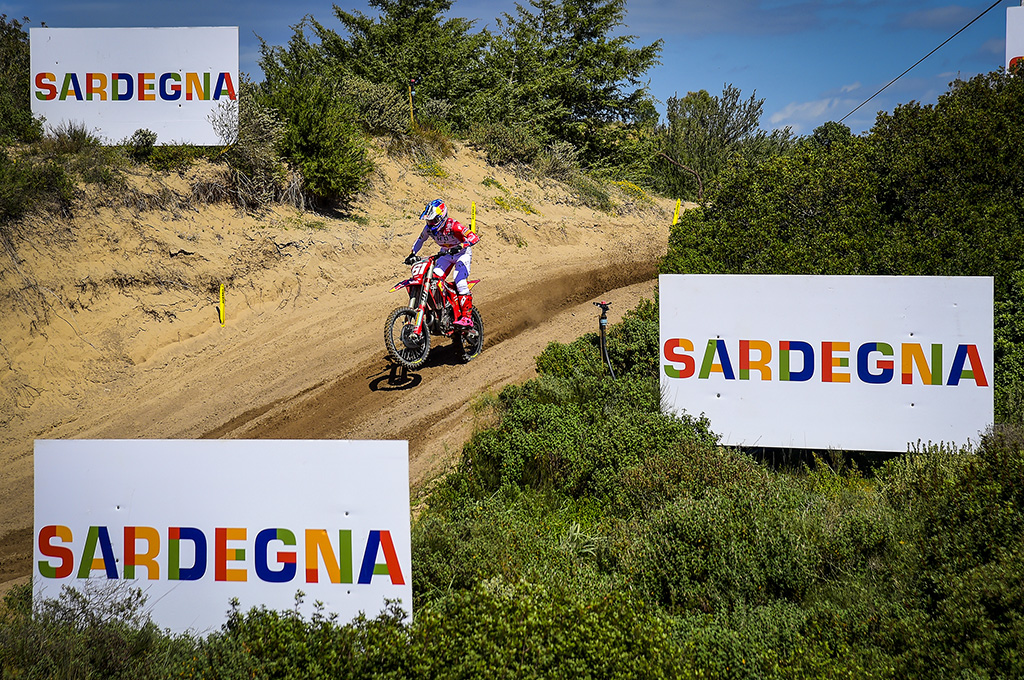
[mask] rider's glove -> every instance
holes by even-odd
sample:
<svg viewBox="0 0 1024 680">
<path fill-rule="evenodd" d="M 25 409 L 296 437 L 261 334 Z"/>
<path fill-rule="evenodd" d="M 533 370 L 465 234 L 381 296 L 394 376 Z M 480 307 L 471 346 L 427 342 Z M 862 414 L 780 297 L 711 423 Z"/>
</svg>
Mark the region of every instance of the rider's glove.
<svg viewBox="0 0 1024 680">
<path fill-rule="evenodd" d="M 404 264 L 409 265 L 413 265 L 417 257 L 415 253 L 411 253 L 404 259 Z"/>
</svg>

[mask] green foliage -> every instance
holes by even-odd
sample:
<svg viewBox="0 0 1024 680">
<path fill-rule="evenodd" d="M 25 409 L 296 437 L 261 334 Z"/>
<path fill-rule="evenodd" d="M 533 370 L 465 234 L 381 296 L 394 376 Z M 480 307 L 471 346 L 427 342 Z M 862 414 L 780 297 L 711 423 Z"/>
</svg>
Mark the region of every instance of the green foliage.
<svg viewBox="0 0 1024 680">
<path fill-rule="evenodd" d="M 644 74 L 657 63 L 662 41 L 638 48 L 632 47 L 634 36 L 616 35 L 625 18 L 625 0 L 531 0 L 529 7 L 517 4 L 515 17 L 506 13 L 498 22 L 503 34 L 495 37 L 487 60 L 495 79 L 493 88 L 480 95 L 481 123 L 502 123 L 515 127 L 529 121 L 541 131 L 534 135 L 543 145 L 555 139 L 572 143 L 587 164 L 599 164 L 600 160 L 614 154 L 613 145 L 604 131 L 609 128 L 625 130 L 652 125 L 657 116 L 644 81 Z"/>
<path fill-rule="evenodd" d="M 476 22 L 458 17 L 442 18 L 453 6 L 452 0 L 368 0 L 368 5 L 378 11 L 376 18 L 358 11 L 348 12 L 335 5 L 334 12 L 344 30 L 343 35 L 313 20 L 312 25 L 324 49 L 324 55 L 331 69 L 338 73 L 350 74 L 387 88 L 400 88 L 404 98 L 411 78 L 419 77 L 420 81 L 415 87 L 415 104 L 424 119 L 437 123 L 450 118 L 455 129 L 463 129 L 468 126 L 471 109 L 469 101 L 484 85 L 482 54 L 490 38 L 488 31 L 471 32 Z M 447 102 L 447 108 L 435 108 L 438 102 Z"/>
<path fill-rule="evenodd" d="M 902 272 L 938 275 L 995 275 L 996 299 L 1006 299 L 1014 272 L 1020 269 L 1024 243 L 1024 131 L 1018 123 L 1024 111 L 1024 81 L 1000 71 L 957 82 L 931 107 L 913 103 L 898 107 L 891 115 L 881 113 L 869 136 L 879 174 L 878 195 L 889 227 L 912 250 Z"/>
<path fill-rule="evenodd" d="M 410 123 L 409 102 L 399 90 L 397 85 L 380 82 L 374 82 L 360 76 L 346 75 L 342 82 L 342 88 L 352 100 L 356 113 L 356 119 L 366 132 L 375 135 L 401 136 L 409 133 Z"/>
<path fill-rule="evenodd" d="M 147 129 L 138 129 L 133 134 L 124 144 L 129 158 L 138 163 L 148 160 L 152 154 L 157 140 L 157 134 Z"/>
<path fill-rule="evenodd" d="M 464 449 L 466 473 L 479 493 L 491 492 L 505 486 L 553 489 L 572 498 L 593 497 L 606 500 L 615 498 L 623 473 L 647 457 L 675 449 L 684 439 L 707 443 L 714 441 L 705 421 L 663 415 L 660 411 L 660 392 L 655 378 L 647 372 L 652 363 L 646 361 L 636 369 L 624 366 L 619 381 L 606 380 L 596 336 L 590 335 L 568 345 L 552 342 L 536 361 L 540 377 L 521 386 L 507 386 L 498 396 L 502 427 L 477 433 Z M 651 341 L 650 329 L 642 333 L 631 330 L 610 338 L 609 356 L 626 359 Z"/>
<path fill-rule="evenodd" d="M 541 153 L 544 145 L 543 133 L 530 124 L 519 124 L 513 125 L 500 122 L 496 123 L 475 125 L 470 132 L 470 140 L 485 152 L 488 162 L 497 165 L 512 163 L 529 164 L 535 161 Z"/>
<path fill-rule="evenodd" d="M 603 181 L 595 177 L 581 173 L 573 176 L 569 184 L 576 197 L 583 205 L 596 210 L 607 213 L 613 212 L 615 206 L 611 194 Z"/>
<path fill-rule="evenodd" d="M 337 81 L 332 76 L 322 47 L 309 42 L 304 33 L 305 23 L 295 26 L 287 49 L 262 44 L 260 64 L 266 77 L 256 92 L 256 101 L 265 108 L 275 110 L 286 126 L 280 145 L 282 154 L 300 170 L 307 191 L 317 199 L 328 202 L 346 202 L 365 186 L 366 177 L 372 168 L 365 139 L 359 127 L 355 105 L 341 90 Z"/>
<path fill-rule="evenodd" d="M 220 150 L 215 147 L 198 146 L 187 144 L 174 144 L 168 145 L 155 146 L 146 159 L 146 164 L 154 170 L 172 172 L 183 173 L 201 159 L 212 160 L 216 159 Z"/>
<path fill-rule="evenodd" d="M 0 14 L 0 143 L 5 144 L 37 141 L 42 135 L 42 126 L 39 120 L 34 119 L 31 112 L 30 53 L 29 36 L 25 26 L 30 22 L 26 16 L 20 21 L 8 18 L 6 14 Z"/>
<path fill-rule="evenodd" d="M 562 182 L 569 182 L 581 172 L 579 152 L 572 144 L 566 141 L 555 141 L 548 145 L 534 157 L 532 166 L 535 173 L 539 178 L 549 177 Z"/>
<path fill-rule="evenodd" d="M 1006 298 L 995 302 L 994 317 L 995 399 L 997 421 L 1024 425 L 1024 269 L 1012 274 L 1010 290 Z"/>
<path fill-rule="evenodd" d="M 654 302 L 645 302 L 608 330 L 609 350 L 619 379 L 605 377 L 593 333 L 568 344 L 552 343 L 538 358 L 539 379 L 507 388 L 485 408 L 496 408 L 498 423 L 475 434 L 456 470 L 439 481 L 412 527 L 414 621 L 393 604 L 375 617 L 341 622 L 317 605 L 309 618 L 295 611 L 231 608 L 224 628 L 203 640 L 161 635 L 140 614 L 141 598 L 132 592 L 105 601 L 64 594 L 62 603 L 44 603 L 32 618 L 29 587 L 12 590 L 0 612 L 0 672 L 9 677 L 537 677 L 808 678 L 831 677 L 1021 677 L 1024 667 L 1024 429 L 1008 424 L 986 434 L 976 450 L 923 446 L 881 465 L 872 479 L 836 455 L 796 469 L 773 470 L 742 452 L 718 446 L 705 421 L 661 415 L 657 388 L 658 314 Z"/>
<path fill-rule="evenodd" d="M 53 213 L 69 213 L 75 194 L 73 183 L 62 166 L 52 160 L 36 162 L 32 159 L 28 159 L 9 156 L 6 151 L 0 150 L 0 225 L 6 238 L 9 233 L 7 225 L 22 218 L 30 209 Z"/>
<path fill-rule="evenodd" d="M 741 100 L 739 88 L 726 84 L 720 97 L 713 96 L 704 90 L 688 93 L 684 98 L 670 97 L 667 103 L 667 124 L 659 129 L 660 158 L 658 179 L 663 191 L 675 196 L 696 198 L 700 201 L 729 164 L 741 159 L 754 166 L 788 148 L 790 136 L 789 128 L 768 133 L 759 128 L 764 99 L 756 99 L 756 92 L 746 101 Z"/>
<path fill-rule="evenodd" d="M 78 590 L 65 588 L 56 599 L 42 601 L 33 611 L 31 586 L 27 584 L 9 590 L 0 609 L 0 675 L 7 677 L 49 678 L 64 677 L 141 678 L 163 678 L 172 676 L 169 670 L 180 666 L 193 648 L 193 640 L 163 634 L 145 613 L 145 599 L 140 589 L 115 588 Z"/>
<path fill-rule="evenodd" d="M 276 116 L 274 111 L 266 107 L 256 98 L 253 85 L 246 79 L 240 84 L 237 118 L 237 132 L 234 142 L 224 150 L 222 158 L 226 161 L 232 196 L 238 205 L 248 210 L 263 210 L 282 196 L 286 177 L 286 167 L 277 150 L 285 135 L 285 126 Z"/>
<path fill-rule="evenodd" d="M 611 678 L 678 678 L 683 670 L 667 619 L 619 594 L 590 600 L 543 585 L 497 582 L 452 594 L 418 611 L 411 641 L 409 677 L 538 678 L 606 677 Z"/>
</svg>

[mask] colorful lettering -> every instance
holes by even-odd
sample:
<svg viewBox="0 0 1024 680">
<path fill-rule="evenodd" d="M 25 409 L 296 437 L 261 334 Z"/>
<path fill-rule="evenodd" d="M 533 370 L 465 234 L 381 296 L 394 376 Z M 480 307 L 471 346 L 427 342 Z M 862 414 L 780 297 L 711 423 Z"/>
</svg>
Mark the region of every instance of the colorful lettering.
<svg viewBox="0 0 1024 680">
<path fill-rule="evenodd" d="M 182 88 L 180 75 L 176 73 L 165 73 L 160 77 L 159 84 L 159 91 L 161 98 L 166 101 L 175 101 L 180 99 Z M 174 83 L 168 87 L 168 86 L 172 82 Z"/>
<path fill-rule="evenodd" d="M 257 534 L 255 542 L 255 570 L 258 578 L 266 582 L 277 583 L 289 582 L 294 579 L 297 568 L 296 552 L 292 551 L 286 551 L 278 552 L 276 556 L 277 561 L 282 567 L 277 570 L 272 570 L 269 565 L 269 545 L 271 541 L 279 541 L 286 546 L 296 546 L 296 541 L 294 533 L 286 529 L 280 528 L 263 529 Z"/>
<path fill-rule="evenodd" d="M 978 387 L 987 387 L 988 383 L 978 351 L 977 346 L 973 344 L 968 345 L 960 344 L 958 347 L 952 363 L 947 385 L 958 385 L 961 379 L 973 379 Z M 965 370 L 964 366 L 966 362 L 970 362 L 971 370 Z"/>
<path fill-rule="evenodd" d="M 151 527 L 124 527 L 124 579 L 135 579 L 135 567 L 145 567 L 147 571 L 148 580 L 158 580 L 160 571 L 156 559 L 160 549 L 160 539 L 158 531 Z M 136 548 L 136 543 L 139 539 L 147 541 L 147 550 L 143 553 L 137 553 Z"/>
<path fill-rule="evenodd" d="M 700 372 L 699 378 L 703 379 L 707 379 L 711 373 L 722 373 L 727 380 L 734 380 L 735 376 L 733 370 L 729 357 L 725 341 L 721 339 L 709 339 L 707 345 Z M 720 361 L 716 362 L 716 356 L 720 358 Z"/>
<path fill-rule="evenodd" d="M 850 383 L 850 374 L 836 371 L 837 368 L 849 368 L 849 358 L 835 356 L 835 353 L 840 352 L 845 353 L 850 351 L 850 342 L 822 342 L 822 382 Z"/>
<path fill-rule="evenodd" d="M 228 568 L 228 562 L 245 560 L 245 548 L 228 548 L 228 541 L 241 541 L 246 539 L 247 533 L 246 528 L 215 528 L 215 581 L 243 582 L 247 581 L 247 574 L 245 569 L 233 568 Z"/>
<path fill-rule="evenodd" d="M 891 357 L 895 354 L 891 345 L 884 343 L 865 343 L 858 349 L 857 358 L 857 375 L 862 382 L 870 384 L 885 384 L 891 382 L 894 372 L 894 361 L 890 359 L 880 359 L 875 363 L 875 367 L 881 370 L 877 374 L 871 372 L 870 355 L 877 352 L 884 356 Z"/>
<path fill-rule="evenodd" d="M 680 351 L 691 352 L 694 350 L 693 344 L 690 340 L 683 338 L 673 338 L 666 341 L 663 347 L 663 353 L 667 361 L 677 364 L 682 364 L 682 368 L 678 369 L 673 366 L 665 365 L 664 368 L 666 375 L 673 378 L 688 378 L 694 375 L 695 369 L 695 361 L 693 357 Z"/>
<path fill-rule="evenodd" d="M 924 384 L 942 385 L 942 344 L 931 344 L 931 365 L 926 359 L 920 343 L 905 343 L 902 347 L 902 383 L 908 385 L 913 383 L 913 370 L 915 365 Z"/>
<path fill-rule="evenodd" d="M 371 531 L 364 555 L 359 578 L 359 584 L 370 584 L 373 575 L 389 575 L 393 585 L 404 585 L 404 580 L 391 536 L 389 531 Z M 376 563 L 377 555 L 381 550 L 384 554 L 385 563 Z"/>
<path fill-rule="evenodd" d="M 65 76 L 59 99 L 62 101 L 66 100 L 68 96 L 72 96 L 77 100 L 81 101 L 83 99 L 82 92 L 78 79 L 77 74 L 73 73 L 68 73 Z"/>
<path fill-rule="evenodd" d="M 103 570 L 108 579 L 117 579 L 118 575 L 116 562 L 107 526 L 91 526 L 88 531 L 85 546 L 77 575 L 78 578 L 86 579 L 90 577 L 92 570 Z M 97 545 L 100 549 L 101 557 L 97 558 L 95 556 Z"/>
<path fill-rule="evenodd" d="M 69 543 L 73 540 L 72 533 L 69 527 L 61 525 L 48 525 L 40 530 L 38 538 L 38 547 L 41 554 L 45 557 L 62 560 L 56 568 L 48 561 L 38 561 L 38 568 L 41 575 L 46 578 L 57 579 L 64 578 L 71 575 L 74 565 L 74 554 L 71 549 L 65 547 L 52 545 L 53 538 L 58 538 L 65 543 Z"/>
<path fill-rule="evenodd" d="M 207 562 L 207 543 L 205 535 L 200 529 L 192 527 L 170 527 L 168 531 L 168 580 L 196 581 L 200 579 L 206 574 Z M 192 567 L 180 568 L 180 541 L 192 542 L 194 555 L 194 562 Z"/>
<path fill-rule="evenodd" d="M 751 370 L 760 372 L 760 380 L 769 382 L 772 378 L 772 372 L 769 364 L 772 358 L 772 352 L 770 343 L 759 340 L 740 340 L 740 380 L 749 380 Z M 751 360 L 750 354 L 751 350 L 756 350 L 759 354 L 759 358 L 755 361 Z"/>
<path fill-rule="evenodd" d="M 35 95 L 38 100 L 45 101 L 55 100 L 58 95 L 58 91 L 56 85 L 56 78 L 55 74 L 46 72 L 39 72 L 35 78 L 35 83 L 37 90 Z"/>
<path fill-rule="evenodd" d="M 322 555 L 324 565 L 327 571 L 329 581 L 333 583 L 352 583 L 352 553 L 351 530 L 339 530 L 339 552 L 336 556 L 325 529 L 316 530 L 308 529 L 305 534 L 306 546 L 305 552 L 306 562 L 306 583 L 319 583 L 318 566 Z"/>
<path fill-rule="evenodd" d="M 801 382 L 810 380 L 814 372 L 814 349 L 809 343 L 801 341 L 780 341 L 780 365 L 779 372 L 781 381 Z M 796 373 L 791 370 L 791 352 L 799 352 L 802 360 L 802 369 Z"/>
<path fill-rule="evenodd" d="M 107 91 L 108 80 L 106 74 L 102 73 L 88 73 L 86 79 L 86 96 L 87 100 L 92 101 L 98 95 L 99 101 L 107 101 Z"/>
</svg>

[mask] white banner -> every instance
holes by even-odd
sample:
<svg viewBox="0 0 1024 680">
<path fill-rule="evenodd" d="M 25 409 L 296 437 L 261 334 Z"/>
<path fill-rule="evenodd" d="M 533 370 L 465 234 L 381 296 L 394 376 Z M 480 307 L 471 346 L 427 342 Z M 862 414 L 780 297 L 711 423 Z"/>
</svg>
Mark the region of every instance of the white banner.
<svg viewBox="0 0 1024 680">
<path fill-rule="evenodd" d="M 989 277 L 935 277 L 664 275 L 660 277 L 661 380 L 666 410 L 707 415 L 725 445 L 901 452 L 917 440 L 966 444 L 993 422 L 993 280 Z"/>
<path fill-rule="evenodd" d="M 406 613 L 412 614 L 410 514 L 408 484 L 408 446 L 406 441 L 154 440 L 39 440 L 35 446 L 35 546 L 33 584 L 36 597 L 55 598 L 65 584 L 80 590 L 142 588 L 154 622 L 173 631 L 206 633 L 223 625 L 231 598 L 239 599 L 243 611 L 260 604 L 276 610 L 293 609 L 297 590 L 306 593 L 306 616 L 317 599 L 345 622 L 362 611 L 373 618 L 385 607 L 385 599 L 399 600 Z"/>
<path fill-rule="evenodd" d="M 83 124 L 110 145 L 131 137 L 136 130 L 147 129 L 157 134 L 157 144 L 221 145 L 227 142 L 218 136 L 209 118 L 221 107 L 238 107 L 238 27 L 200 27 L 192 28 L 30 28 L 31 69 L 31 99 L 33 115 L 44 116 L 50 128 L 70 123 Z"/>
<path fill-rule="evenodd" d="M 1006 54 L 1005 65 L 1007 69 L 1021 61 L 1024 61 L 1024 7 L 1018 6 L 1016 7 L 1007 7 L 1006 42 Z"/>
</svg>

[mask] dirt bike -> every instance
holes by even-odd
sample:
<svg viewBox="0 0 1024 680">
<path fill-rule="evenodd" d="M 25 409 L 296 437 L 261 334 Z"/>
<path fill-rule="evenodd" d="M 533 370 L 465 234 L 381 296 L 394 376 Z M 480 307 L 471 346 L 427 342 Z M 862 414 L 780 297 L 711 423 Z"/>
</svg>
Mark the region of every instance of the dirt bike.
<svg viewBox="0 0 1024 680">
<path fill-rule="evenodd" d="M 417 369 L 426 362 L 431 348 L 431 335 L 451 338 L 465 362 L 471 360 L 480 354 L 483 348 L 483 322 L 475 306 L 471 310 L 472 327 L 454 325 L 457 293 L 454 284 L 446 280 L 450 269 L 442 277 L 435 274 L 435 262 L 440 254 L 425 258 L 413 258 L 410 278 L 395 284 L 388 292 L 407 289 L 410 297 L 408 307 L 398 307 L 390 313 L 385 324 L 384 339 L 389 355 L 399 364 L 409 369 Z M 480 280 L 471 280 L 467 282 L 471 289 Z"/>
</svg>

